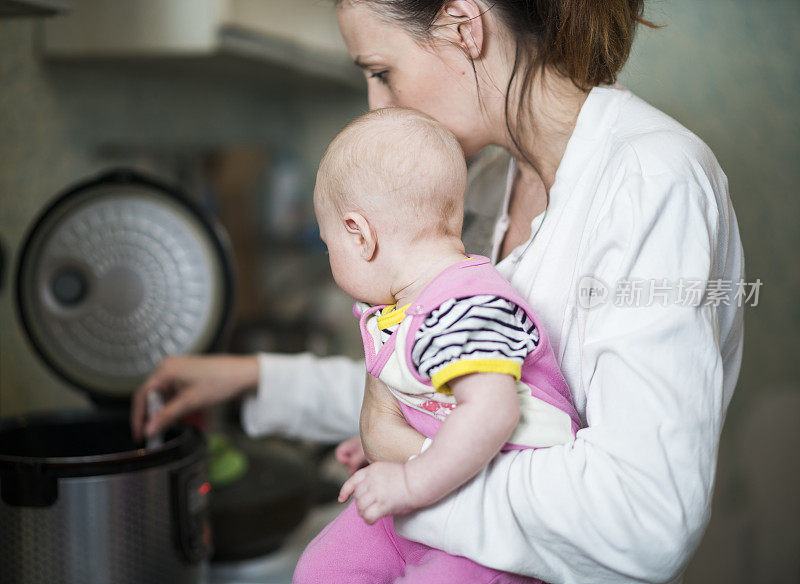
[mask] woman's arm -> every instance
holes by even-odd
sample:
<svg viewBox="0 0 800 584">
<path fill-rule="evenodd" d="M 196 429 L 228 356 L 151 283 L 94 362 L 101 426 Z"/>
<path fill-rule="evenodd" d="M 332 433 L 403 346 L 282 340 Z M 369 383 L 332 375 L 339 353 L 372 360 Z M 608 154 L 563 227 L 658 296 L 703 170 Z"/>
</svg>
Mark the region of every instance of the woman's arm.
<svg viewBox="0 0 800 584">
<path fill-rule="evenodd" d="M 408 425 L 397 402 L 383 383 L 368 374 L 365 388 L 365 367 L 363 361 L 356 361 L 342 357 L 317 357 L 310 354 L 290 355 L 260 353 L 258 357 L 259 369 L 257 391 L 245 398 L 241 413 L 243 427 L 250 436 L 274 433 L 290 437 L 326 442 L 340 442 L 361 431 L 368 460 L 404 462 L 412 455 L 418 454 L 425 438 Z"/>
<path fill-rule="evenodd" d="M 356 361 L 343 357 L 317 357 L 310 354 L 288 355 L 260 353 L 258 357 L 259 375 L 257 392 L 245 398 L 241 412 L 242 426 L 251 437 L 275 432 L 290 437 L 325 442 L 338 442 L 358 433 L 359 417 L 363 394 L 365 369 L 363 361 Z"/>
<path fill-rule="evenodd" d="M 471 481 L 437 504 L 394 520 L 400 535 L 492 567 L 538 577 L 550 582 L 668 582 L 678 578 L 699 542 L 708 520 L 718 443 L 727 402 L 723 389 L 723 356 L 717 312 L 712 305 L 684 306 L 655 304 L 619 307 L 610 301 L 579 315 L 585 324 L 581 361 L 582 380 L 588 397 L 586 408 L 587 428 L 579 432 L 574 445 L 500 454 Z M 695 183 L 674 184 L 659 176 L 633 177 L 618 193 L 590 241 L 589 251 L 579 268 L 611 285 L 627 277 L 678 280 L 682 278 L 712 279 L 724 277 L 719 268 L 740 257 L 739 239 L 719 227 L 737 229 L 728 204 L 722 205 Z M 734 328 L 735 344 L 741 351 L 741 329 Z"/>
</svg>

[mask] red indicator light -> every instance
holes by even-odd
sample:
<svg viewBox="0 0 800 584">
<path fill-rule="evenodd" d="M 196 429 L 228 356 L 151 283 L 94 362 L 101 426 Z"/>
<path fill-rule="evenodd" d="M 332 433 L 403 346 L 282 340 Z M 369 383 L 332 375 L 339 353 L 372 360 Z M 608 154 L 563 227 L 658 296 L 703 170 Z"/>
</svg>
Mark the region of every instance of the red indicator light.
<svg viewBox="0 0 800 584">
<path fill-rule="evenodd" d="M 211 486 L 209 482 L 204 482 L 198 489 L 198 491 L 199 495 L 204 496 L 208 494 L 211 489 Z"/>
</svg>

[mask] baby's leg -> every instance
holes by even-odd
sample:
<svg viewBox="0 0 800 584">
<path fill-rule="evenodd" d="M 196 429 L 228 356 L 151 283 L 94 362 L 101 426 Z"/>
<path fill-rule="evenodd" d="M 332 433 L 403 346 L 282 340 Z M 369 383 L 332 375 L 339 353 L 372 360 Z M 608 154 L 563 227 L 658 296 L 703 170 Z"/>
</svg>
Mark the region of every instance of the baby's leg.
<svg viewBox="0 0 800 584">
<path fill-rule="evenodd" d="M 352 501 L 345 509 L 309 543 L 298 563 L 293 576 L 293 584 L 390 584 L 404 573 L 404 562 L 392 540 L 393 526 L 391 518 L 382 518 L 372 525 L 368 525 L 358 514 L 356 504 Z"/>
<path fill-rule="evenodd" d="M 476 584 L 541 584 L 540 580 L 499 571 L 478 564 L 464 557 L 451 555 L 440 550 L 424 546 L 426 550 L 408 553 L 403 549 L 407 561 L 405 575 L 395 580 L 395 584 L 461 584 L 465 583 Z"/>
</svg>

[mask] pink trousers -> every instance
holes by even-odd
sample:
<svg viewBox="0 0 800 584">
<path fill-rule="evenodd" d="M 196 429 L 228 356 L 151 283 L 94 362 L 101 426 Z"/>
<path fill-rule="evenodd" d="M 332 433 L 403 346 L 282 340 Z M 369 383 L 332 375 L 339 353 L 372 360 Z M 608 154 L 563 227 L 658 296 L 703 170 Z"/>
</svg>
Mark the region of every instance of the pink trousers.
<svg viewBox="0 0 800 584">
<path fill-rule="evenodd" d="M 358 514 L 356 504 L 352 502 L 309 544 L 300 559 L 293 576 L 293 584 L 522 584 L 533 584 L 541 581 L 488 568 L 463 557 L 451 555 L 439 550 L 400 537 L 395 533 L 392 517 L 384 517 L 369 526 Z"/>
</svg>

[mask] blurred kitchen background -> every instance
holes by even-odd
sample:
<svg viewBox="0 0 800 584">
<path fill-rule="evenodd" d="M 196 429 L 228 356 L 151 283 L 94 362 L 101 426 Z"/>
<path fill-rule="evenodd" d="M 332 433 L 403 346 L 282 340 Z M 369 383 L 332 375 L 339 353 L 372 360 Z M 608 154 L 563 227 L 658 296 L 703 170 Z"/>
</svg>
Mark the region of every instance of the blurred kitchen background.
<svg viewBox="0 0 800 584">
<path fill-rule="evenodd" d="M 238 281 L 236 314 L 227 344 L 232 352 L 311 350 L 318 353 L 360 356 L 358 333 L 350 315 L 350 301 L 333 285 L 315 227 L 311 201 L 316 165 L 329 140 L 347 121 L 366 110 L 365 83 L 343 49 L 331 4 L 321 0 L 68 0 L 0 0 L 0 244 L 3 250 L 0 291 L 0 417 L 39 410 L 90 407 L 86 397 L 53 374 L 28 347 L 15 312 L 14 271 L 22 238 L 46 203 L 69 185 L 112 167 L 133 167 L 179 187 L 224 225 L 231 239 Z M 800 3 L 794 0 L 758 3 L 747 0 L 664 0 L 650 2 L 646 16 L 665 27 L 659 30 L 640 29 L 634 52 L 620 82 L 688 127 L 711 146 L 727 175 L 745 249 L 747 281 L 762 280 L 758 305 L 746 307 L 744 362 L 723 436 L 712 522 L 686 577 L 686 583 L 800 583 L 800 433 L 800 362 L 793 339 L 800 322 L 800 264 L 793 254 L 800 251 L 800 66 Z"/>
</svg>

